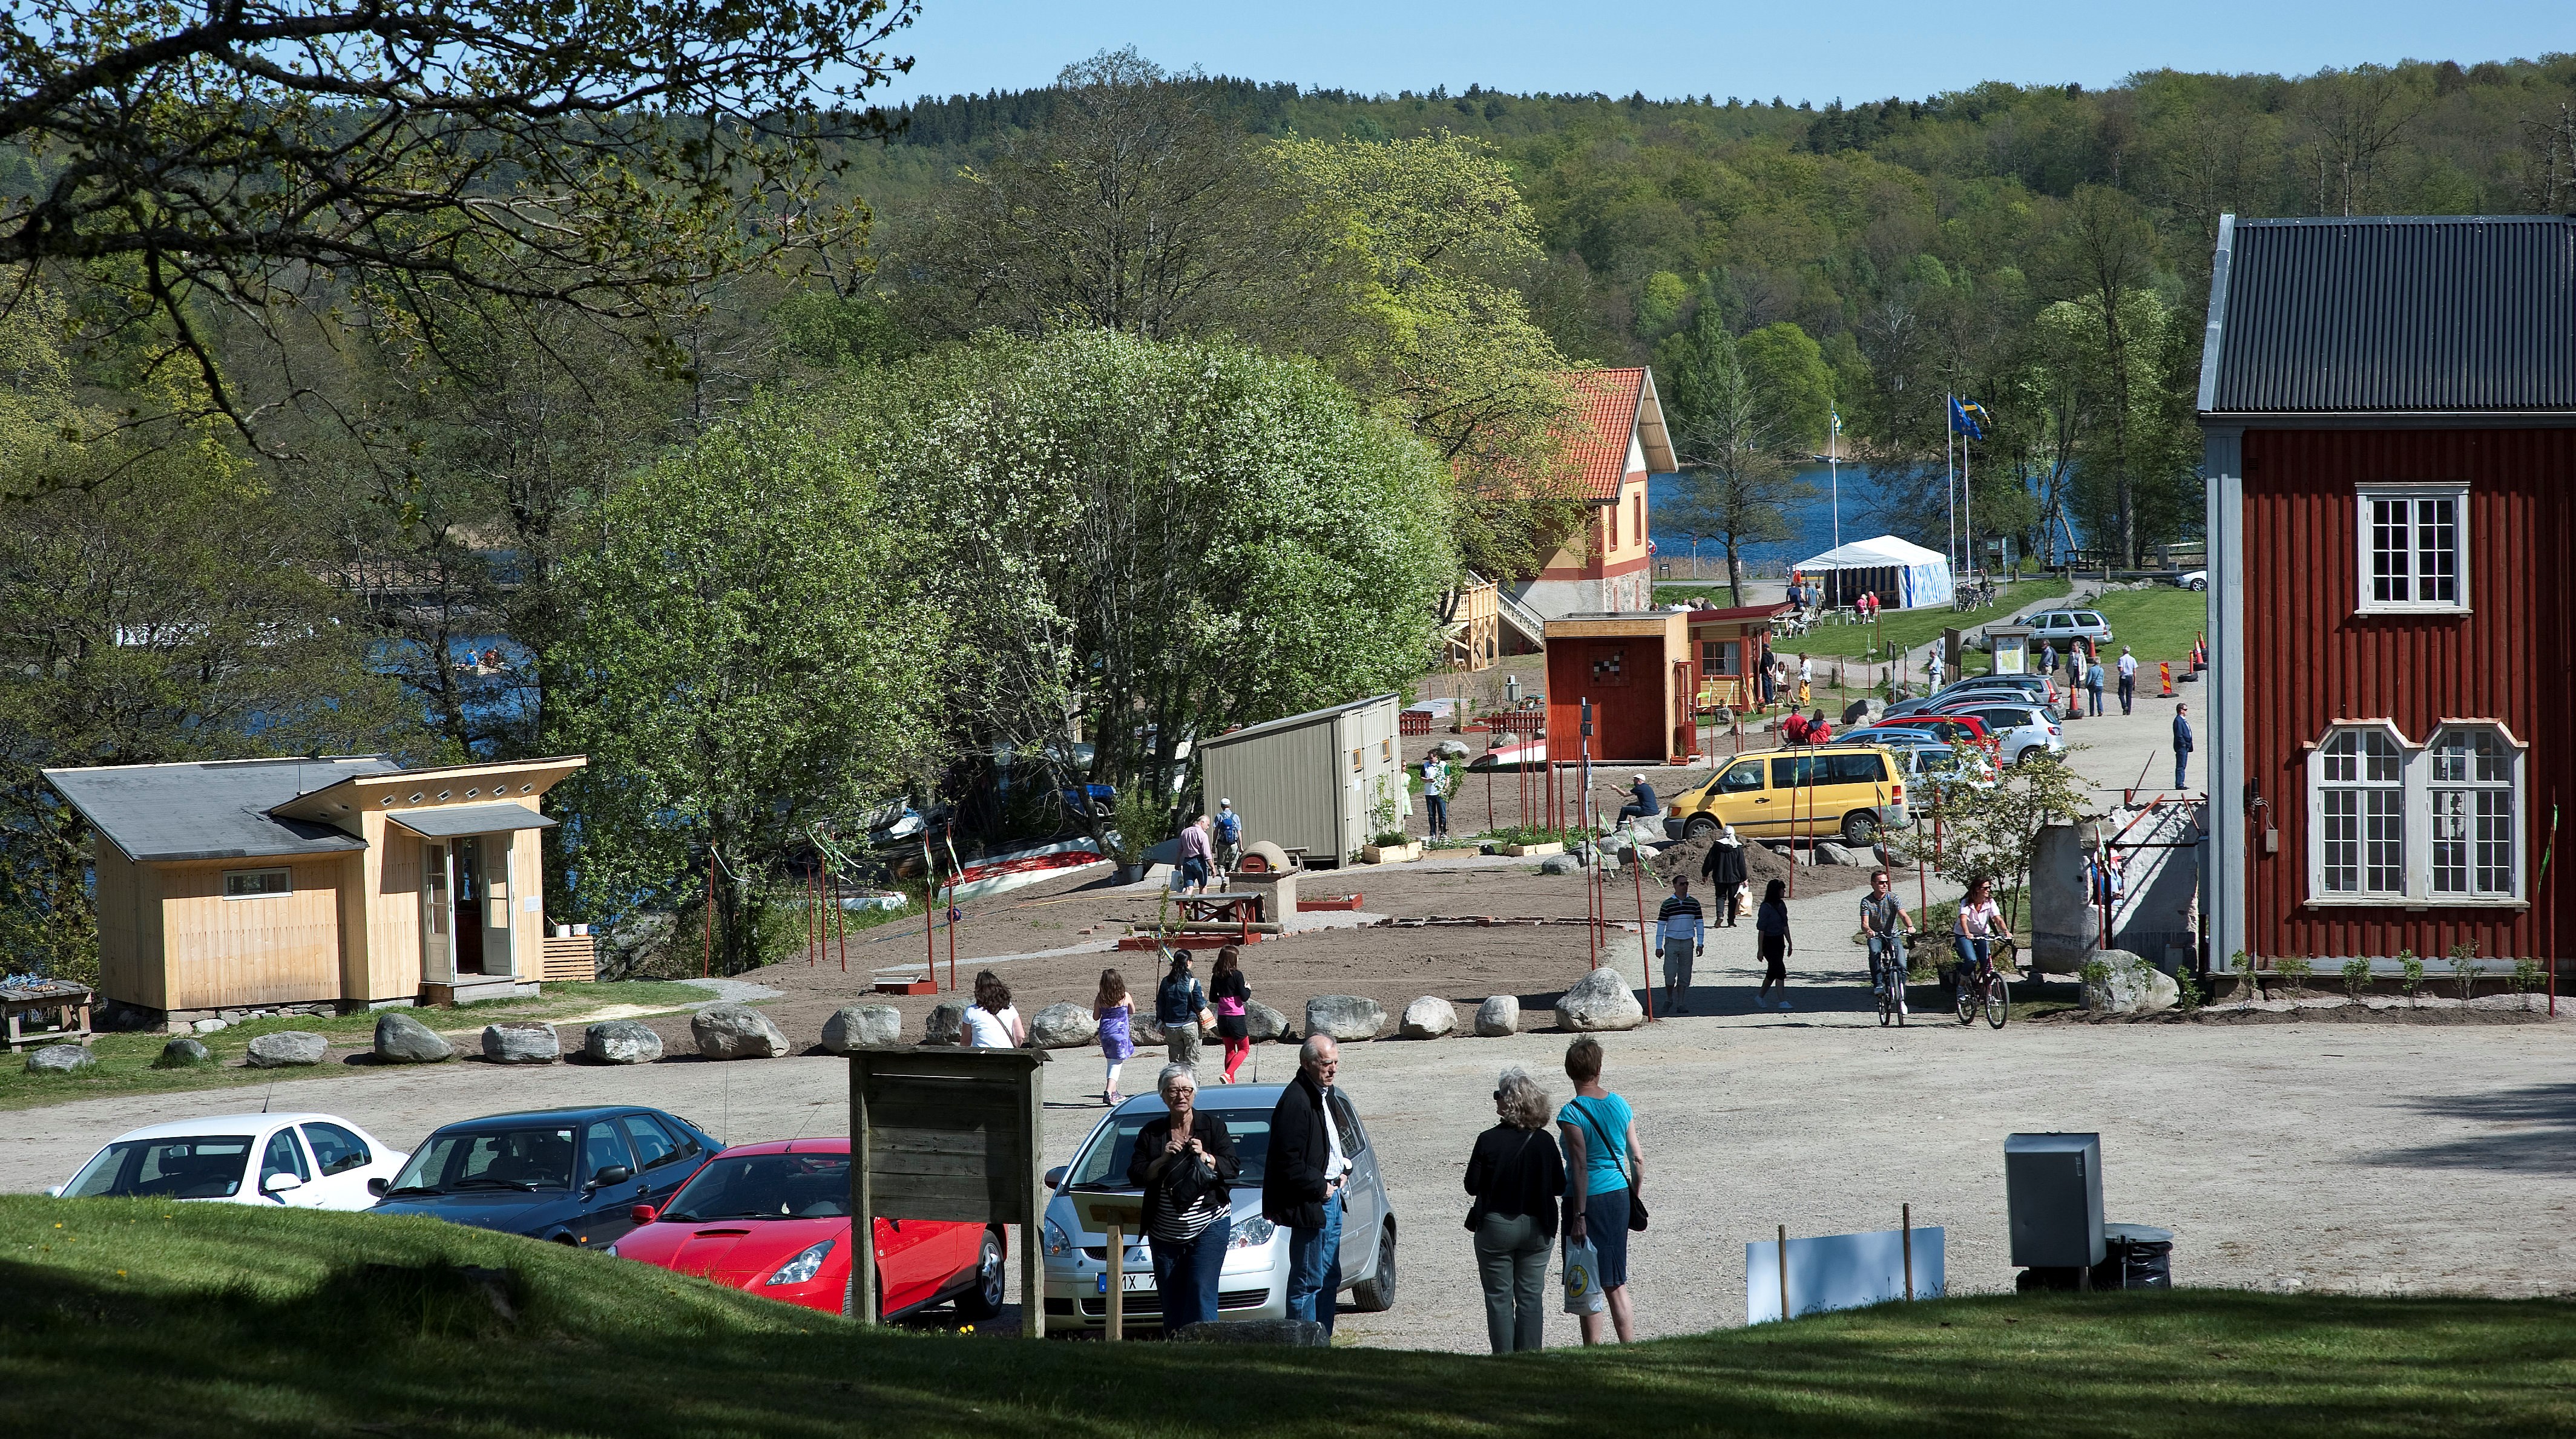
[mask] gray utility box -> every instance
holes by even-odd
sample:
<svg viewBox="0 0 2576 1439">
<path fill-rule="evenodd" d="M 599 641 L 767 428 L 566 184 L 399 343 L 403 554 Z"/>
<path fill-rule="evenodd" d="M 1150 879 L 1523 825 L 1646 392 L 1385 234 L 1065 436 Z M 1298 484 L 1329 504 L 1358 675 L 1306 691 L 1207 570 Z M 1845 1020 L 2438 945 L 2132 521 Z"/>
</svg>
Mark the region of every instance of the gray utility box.
<svg viewBox="0 0 2576 1439">
<path fill-rule="evenodd" d="M 2011 1264 L 2018 1267 L 2087 1268 L 2102 1263 L 2106 1256 L 2099 1137 L 2096 1133 L 2009 1134 L 2004 1145 L 2007 1182 Z"/>
</svg>

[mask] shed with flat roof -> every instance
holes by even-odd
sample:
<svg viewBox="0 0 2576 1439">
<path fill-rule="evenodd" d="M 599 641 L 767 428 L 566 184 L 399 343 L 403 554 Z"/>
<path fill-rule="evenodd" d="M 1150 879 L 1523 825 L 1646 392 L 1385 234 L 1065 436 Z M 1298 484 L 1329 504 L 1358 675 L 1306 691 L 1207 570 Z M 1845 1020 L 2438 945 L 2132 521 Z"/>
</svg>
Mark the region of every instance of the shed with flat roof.
<svg viewBox="0 0 2576 1439">
<path fill-rule="evenodd" d="M 1200 741 L 1197 750 L 1210 803 L 1229 798 L 1243 821 L 1245 843 L 1268 840 L 1288 849 L 1304 849 L 1308 866 L 1333 867 L 1354 858 L 1376 831 L 1372 810 L 1391 804 L 1398 817 L 1411 813 L 1411 801 L 1398 741 L 1399 695 L 1387 693 L 1269 721 Z"/>
</svg>

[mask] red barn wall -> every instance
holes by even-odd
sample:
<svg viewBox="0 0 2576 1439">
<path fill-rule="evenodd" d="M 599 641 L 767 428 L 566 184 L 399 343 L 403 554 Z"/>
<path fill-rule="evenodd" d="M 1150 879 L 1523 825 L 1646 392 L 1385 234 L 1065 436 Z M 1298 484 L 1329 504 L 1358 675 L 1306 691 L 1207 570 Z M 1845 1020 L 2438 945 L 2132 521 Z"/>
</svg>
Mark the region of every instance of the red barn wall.
<svg viewBox="0 0 2576 1439">
<path fill-rule="evenodd" d="M 2571 570 L 2576 570 L 2576 430 L 2249 430 L 2243 437 L 2246 773 L 2271 807 L 2262 813 L 2280 830 L 2277 852 L 2265 854 L 2259 817 L 2248 848 L 2247 948 L 2258 956 L 2388 957 L 2405 948 L 2429 959 L 2473 940 L 2485 956 L 2564 956 L 2557 916 L 2576 901 L 2566 855 L 2557 856 L 2543 888 L 2539 869 L 2556 804 L 2576 801 L 2576 769 L 2570 765 L 2576 636 L 2571 630 Z M 2528 910 L 2308 908 L 2306 751 L 2337 720 L 2388 717 L 2416 744 L 2446 718 L 2491 718 L 2530 745 L 2522 818 Z M 2463 483 L 2468 486 L 2470 616 L 2359 615 L 2357 483 Z M 2213 797 L 2228 813 L 2237 797 Z"/>
</svg>

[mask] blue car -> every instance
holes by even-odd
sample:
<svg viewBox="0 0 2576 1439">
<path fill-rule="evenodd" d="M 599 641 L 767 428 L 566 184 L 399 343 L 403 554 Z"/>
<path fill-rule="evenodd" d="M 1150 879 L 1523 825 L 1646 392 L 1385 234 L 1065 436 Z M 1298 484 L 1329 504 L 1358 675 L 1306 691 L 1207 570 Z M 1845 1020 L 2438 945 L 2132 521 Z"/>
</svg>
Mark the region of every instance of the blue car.
<svg viewBox="0 0 2576 1439">
<path fill-rule="evenodd" d="M 604 1247 L 634 1227 L 630 1212 L 638 1205 L 660 1206 L 723 1145 L 688 1121 L 652 1108 L 615 1106 L 496 1115 L 443 1126 L 420 1144 L 394 1178 L 369 1183 L 381 1199 L 370 1212 L 428 1217 L 580 1247 Z"/>
</svg>

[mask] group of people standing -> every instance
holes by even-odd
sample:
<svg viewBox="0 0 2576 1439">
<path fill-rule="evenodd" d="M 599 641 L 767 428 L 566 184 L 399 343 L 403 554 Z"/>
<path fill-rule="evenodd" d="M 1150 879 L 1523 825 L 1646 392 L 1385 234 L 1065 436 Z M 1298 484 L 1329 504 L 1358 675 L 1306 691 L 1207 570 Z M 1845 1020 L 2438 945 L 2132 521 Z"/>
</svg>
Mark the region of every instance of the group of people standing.
<svg viewBox="0 0 2576 1439">
<path fill-rule="evenodd" d="M 1599 1343 L 1606 1323 L 1621 1343 L 1634 1339 L 1634 1314 L 1627 1287 L 1629 1235 L 1647 1228 L 1642 1192 L 1644 1172 L 1632 1106 L 1602 1083 L 1603 1049 L 1589 1034 L 1570 1043 L 1563 1064 L 1574 1094 L 1552 1114 L 1558 1132 L 1552 1139 L 1542 1134 L 1551 1117 L 1549 1095 L 1518 1067 L 1502 1070 L 1493 1097 L 1498 1123 L 1477 1137 L 1463 1180 L 1472 1201 L 1464 1221 L 1473 1238 L 1486 1310 L 1490 1348 L 1497 1354 L 1537 1350 L 1543 1346 L 1547 1258 L 1561 1236 L 1569 1255 L 1582 1246 L 1603 1300 L 1602 1310 L 1579 1315 L 1583 1342 Z"/>
</svg>

